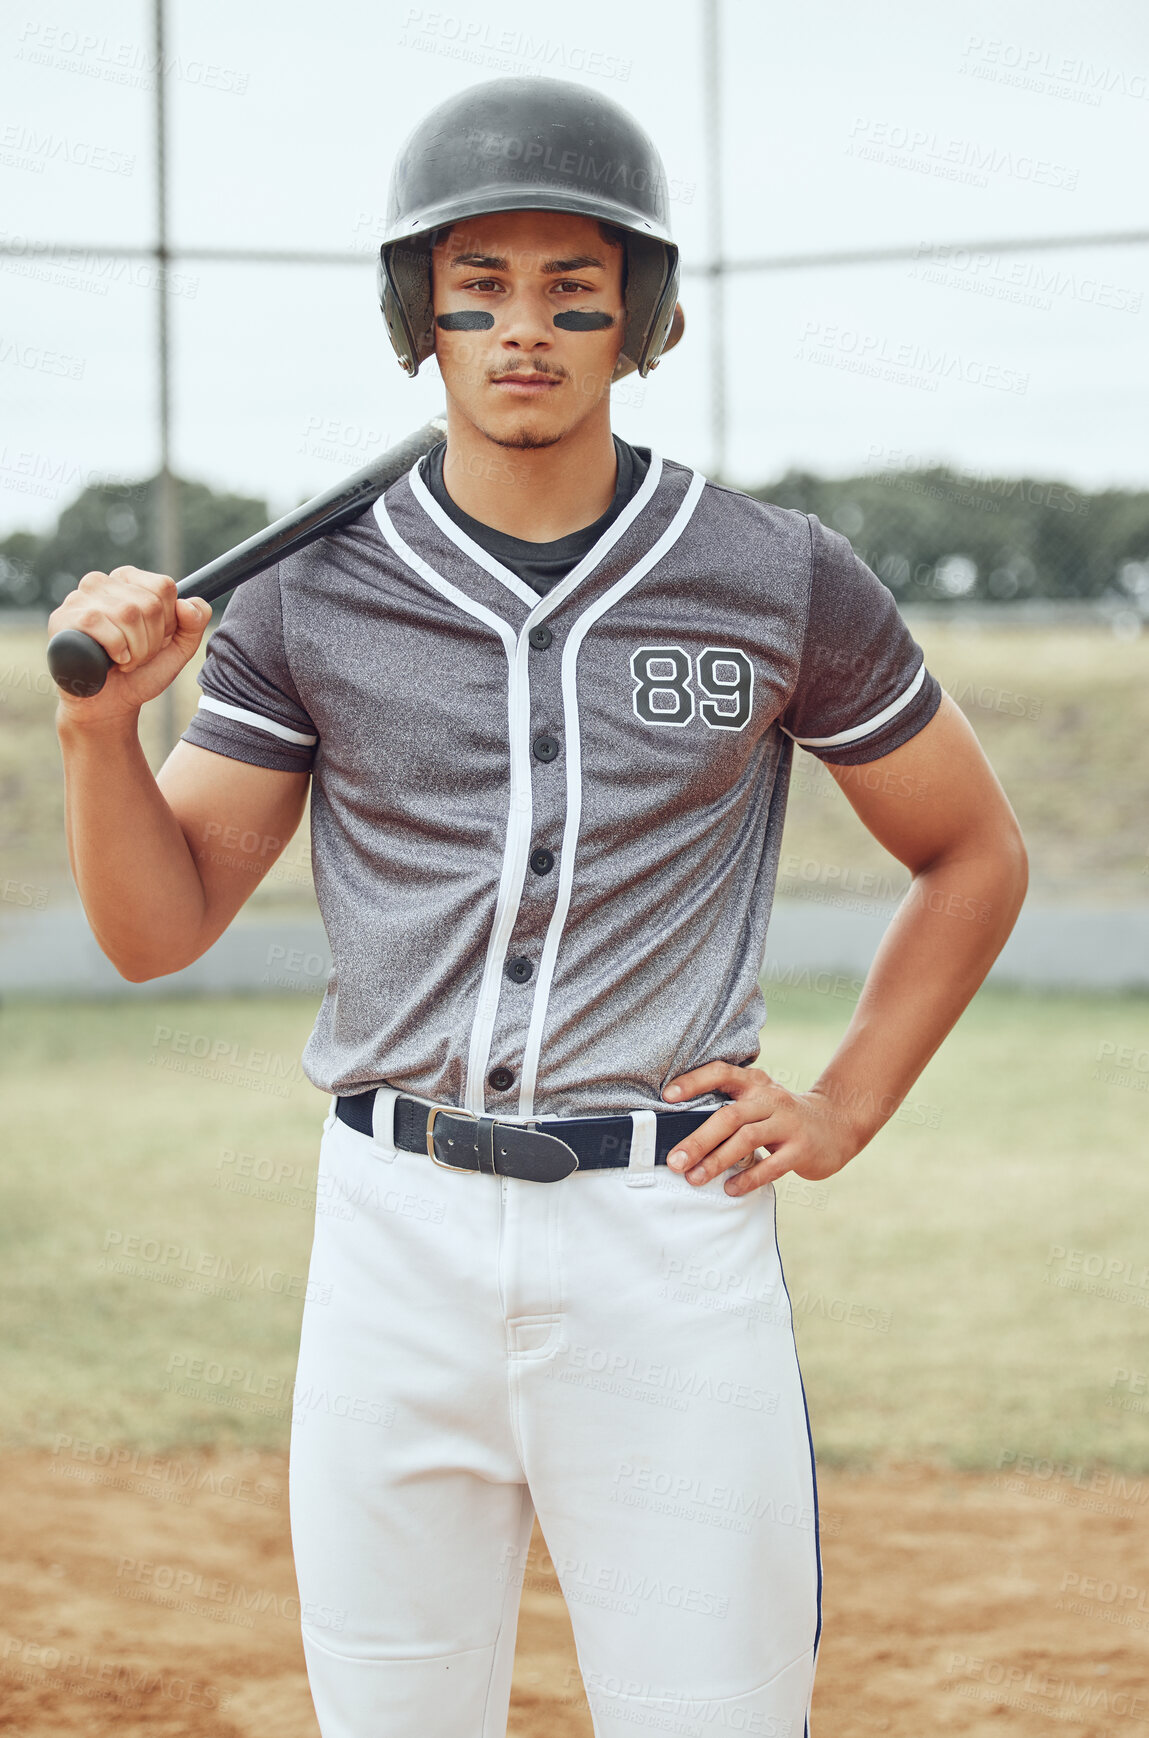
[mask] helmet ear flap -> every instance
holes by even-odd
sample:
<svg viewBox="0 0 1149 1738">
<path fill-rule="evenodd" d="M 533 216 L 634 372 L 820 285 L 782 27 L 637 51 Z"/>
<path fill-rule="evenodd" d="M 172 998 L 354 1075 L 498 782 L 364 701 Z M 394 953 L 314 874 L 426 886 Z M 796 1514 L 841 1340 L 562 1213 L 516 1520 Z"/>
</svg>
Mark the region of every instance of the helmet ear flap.
<svg viewBox="0 0 1149 1738">
<path fill-rule="evenodd" d="M 626 321 L 622 354 L 643 378 L 659 357 L 669 331 L 678 295 L 679 271 L 677 247 L 635 234 L 627 238 Z"/>
<path fill-rule="evenodd" d="M 399 242 L 381 247 L 377 277 L 380 305 L 391 342 L 405 371 L 412 376 L 418 372 L 419 364 L 434 354 L 434 345 L 429 252 L 424 237 L 415 243 Z"/>
<path fill-rule="evenodd" d="M 679 270 L 676 263 L 650 320 L 648 346 L 639 367 L 640 377 L 644 377 L 658 364 L 670 333 L 677 304 L 680 282 Z"/>
</svg>

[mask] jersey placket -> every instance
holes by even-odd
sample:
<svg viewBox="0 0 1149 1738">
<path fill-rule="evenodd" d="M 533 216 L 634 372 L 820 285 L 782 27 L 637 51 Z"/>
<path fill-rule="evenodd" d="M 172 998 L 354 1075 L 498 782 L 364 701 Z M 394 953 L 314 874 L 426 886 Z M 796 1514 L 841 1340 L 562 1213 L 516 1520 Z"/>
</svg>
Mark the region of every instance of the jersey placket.
<svg viewBox="0 0 1149 1738">
<path fill-rule="evenodd" d="M 513 1117 L 523 1114 L 518 1099 L 521 1088 L 523 1060 L 544 940 L 554 911 L 565 817 L 566 780 L 561 677 L 564 630 L 529 618 L 519 633 L 518 647 L 528 711 L 523 721 L 531 783 L 530 833 L 517 843 L 524 865 L 511 927 L 503 953 L 498 1002 L 489 1025 L 489 1068 L 485 1078 L 491 1099 L 487 1109 Z"/>
<path fill-rule="evenodd" d="M 567 732 L 572 725 L 577 740 L 577 703 L 570 634 L 581 642 L 583 616 L 589 622 L 642 576 L 683 529 L 705 480 L 695 474 L 686 499 L 645 518 L 636 535 L 613 560 L 610 553 L 659 494 L 663 462 L 653 453 L 647 476 L 631 502 L 565 579 L 542 598 L 456 527 L 431 496 L 415 468 L 405 480 L 415 501 L 393 503 L 412 542 L 400 534 L 382 502 L 376 506 L 377 523 L 396 554 L 452 603 L 491 626 L 501 638 L 506 663 L 509 745 L 509 784 L 506 837 L 496 906 L 470 1036 L 464 1108 L 476 1115 L 492 1111 L 514 1121 L 532 1117 L 539 1044 L 549 988 L 569 896 L 577 837 L 578 781 L 569 770 Z M 434 534 L 422 535 L 428 519 L 454 549 L 448 554 Z M 512 597 L 529 606 L 524 620 Z M 424 513 L 423 523 L 409 510 L 415 503 Z"/>
<path fill-rule="evenodd" d="M 537 1114 L 536 1093 L 552 981 L 561 946 L 575 873 L 582 801 L 582 776 L 577 663 L 582 642 L 597 620 L 648 573 L 684 532 L 706 481 L 694 472 L 685 483 L 662 492 L 661 511 L 646 521 L 641 544 L 623 542 L 615 552 L 593 549 L 562 583 L 537 602 L 520 633 L 520 645 L 529 647 L 533 812 L 532 851 L 541 850 L 554 860 L 544 892 L 529 885 L 538 877 L 529 872 L 508 949 L 497 1021 L 492 1034 L 492 1055 L 515 1062 L 518 1093 L 517 1118 L 526 1120 Z"/>
</svg>

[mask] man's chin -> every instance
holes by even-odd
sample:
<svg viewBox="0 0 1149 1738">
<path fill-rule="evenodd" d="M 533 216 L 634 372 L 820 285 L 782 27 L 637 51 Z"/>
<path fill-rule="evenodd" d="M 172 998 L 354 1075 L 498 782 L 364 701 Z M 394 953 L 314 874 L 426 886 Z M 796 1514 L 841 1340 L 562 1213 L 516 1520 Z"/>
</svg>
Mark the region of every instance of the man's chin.
<svg viewBox="0 0 1149 1738">
<path fill-rule="evenodd" d="M 489 431 L 487 436 L 493 443 L 505 448 L 520 450 L 530 450 L 547 448 L 559 443 L 563 438 L 563 432 L 547 432 L 527 426 L 514 431 L 504 433 Z"/>
<path fill-rule="evenodd" d="M 566 430 L 547 426 L 546 420 L 528 412 L 517 417 L 511 416 L 491 420 L 481 427 L 481 431 L 492 443 L 508 449 L 527 450 L 547 448 L 559 443 L 564 437 Z"/>
</svg>

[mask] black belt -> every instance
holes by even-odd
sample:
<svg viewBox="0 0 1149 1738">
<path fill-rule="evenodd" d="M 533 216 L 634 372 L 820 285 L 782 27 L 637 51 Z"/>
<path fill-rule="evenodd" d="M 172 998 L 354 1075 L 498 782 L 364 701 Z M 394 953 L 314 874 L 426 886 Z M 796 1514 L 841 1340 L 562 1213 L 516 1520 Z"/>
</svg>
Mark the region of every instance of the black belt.
<svg viewBox="0 0 1149 1738">
<path fill-rule="evenodd" d="M 426 1153 L 445 1167 L 544 1182 L 559 1180 L 577 1169 L 624 1168 L 629 1162 L 633 1124 L 629 1115 L 541 1121 L 530 1127 L 436 1107 L 400 1095 L 394 1103 L 394 1146 L 411 1153 Z M 711 1109 L 656 1112 L 655 1164 L 663 1164 L 676 1145 L 714 1113 Z M 374 1088 L 336 1099 L 336 1116 L 362 1134 L 371 1136 Z"/>
</svg>

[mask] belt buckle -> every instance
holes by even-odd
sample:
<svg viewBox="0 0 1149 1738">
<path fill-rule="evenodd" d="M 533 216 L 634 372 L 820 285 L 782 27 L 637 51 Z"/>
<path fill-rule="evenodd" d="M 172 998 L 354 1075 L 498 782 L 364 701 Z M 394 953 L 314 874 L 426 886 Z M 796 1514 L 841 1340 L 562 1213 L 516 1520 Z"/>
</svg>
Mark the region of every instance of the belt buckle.
<svg viewBox="0 0 1149 1738">
<path fill-rule="evenodd" d="M 477 1174 L 475 1166 L 455 1165 L 439 1157 L 434 1147 L 434 1124 L 440 1113 L 477 1123 L 479 1119 L 469 1113 L 435 1105 L 429 1111 L 426 1128 L 426 1145 L 428 1156 L 437 1164 L 445 1168 Z"/>
</svg>

